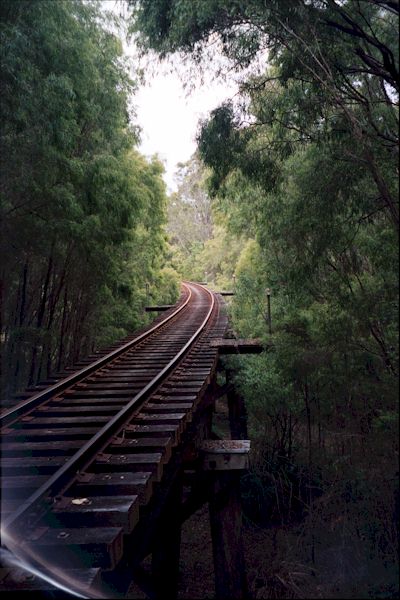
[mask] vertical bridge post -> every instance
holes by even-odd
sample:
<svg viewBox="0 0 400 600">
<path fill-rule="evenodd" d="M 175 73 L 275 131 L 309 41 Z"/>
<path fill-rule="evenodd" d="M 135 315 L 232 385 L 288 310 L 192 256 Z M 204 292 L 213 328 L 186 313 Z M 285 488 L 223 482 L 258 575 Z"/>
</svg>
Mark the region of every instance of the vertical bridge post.
<svg viewBox="0 0 400 600">
<path fill-rule="evenodd" d="M 182 475 L 178 474 L 173 484 L 162 513 L 158 530 L 158 535 L 157 544 L 154 545 L 152 555 L 152 572 L 155 589 L 155 598 L 160 600 L 165 598 L 172 599 L 177 598 L 178 594 L 179 565 L 181 538 L 181 521 L 179 511 L 181 505 L 182 495 Z"/>
<path fill-rule="evenodd" d="M 242 473 L 248 466 L 248 456 L 250 448 L 250 440 L 209 440 L 202 443 L 200 449 L 203 456 L 203 469 L 209 473 L 211 482 L 211 495 L 209 501 L 209 509 L 214 562 L 216 597 L 222 600 L 247 598 L 248 592 L 242 538 L 242 517 L 240 497 L 240 477 Z"/>
</svg>

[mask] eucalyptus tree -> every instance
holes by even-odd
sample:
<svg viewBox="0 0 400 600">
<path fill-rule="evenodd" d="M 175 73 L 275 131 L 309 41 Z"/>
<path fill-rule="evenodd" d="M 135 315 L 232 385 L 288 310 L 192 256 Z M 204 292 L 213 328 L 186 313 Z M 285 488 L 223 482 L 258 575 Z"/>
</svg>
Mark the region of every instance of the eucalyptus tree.
<svg viewBox="0 0 400 600">
<path fill-rule="evenodd" d="M 203 66 L 211 64 L 217 48 L 231 60 L 232 69 L 243 74 L 239 96 L 218 106 L 202 124 L 198 140 L 199 155 L 211 171 L 209 188 L 214 204 L 230 232 L 254 238 L 244 248 L 236 268 L 236 293 L 232 315 L 239 335 L 260 335 L 273 344 L 273 350 L 242 365 L 238 381 L 249 403 L 251 423 L 260 443 L 260 469 L 272 499 L 283 492 L 277 485 L 271 487 L 271 474 L 275 473 L 291 498 L 294 472 L 305 464 L 310 487 L 329 489 L 334 480 L 343 491 L 341 510 L 359 510 L 361 489 L 365 489 L 365 517 L 354 536 L 369 541 L 372 554 L 387 551 L 386 564 L 393 564 L 392 528 L 376 507 L 380 501 L 387 515 L 393 511 L 397 448 L 398 344 L 398 3 L 389 1 L 327 0 L 220 0 L 132 0 L 132 29 L 144 51 L 150 48 L 165 56 L 177 52 Z M 265 322 L 265 290 L 272 289 L 274 334 L 271 341 Z M 366 533 L 371 522 L 385 541 L 378 547 L 375 538 Z M 388 492 L 378 500 L 377 486 Z M 313 504 L 303 496 L 311 513 Z"/>
<path fill-rule="evenodd" d="M 294 311 L 317 309 L 316 322 L 330 331 L 340 353 L 346 348 L 356 360 L 355 371 L 373 386 L 374 378 L 389 380 L 386 409 L 392 410 L 398 359 L 396 342 L 398 199 L 397 163 L 398 149 L 398 4 L 393 2 L 314 1 L 292 0 L 287 2 L 251 0 L 245 3 L 235 0 L 191 2 L 132 0 L 132 29 L 143 49 L 153 48 L 163 57 L 176 51 L 204 64 L 217 46 L 232 61 L 235 70 L 249 69 L 241 85 L 241 102 L 227 102 L 213 111 L 203 126 L 198 139 L 200 155 L 211 169 L 210 189 L 231 230 L 256 236 L 264 253 L 266 277 L 277 293 L 288 299 Z M 268 63 L 263 72 L 252 73 L 251 68 L 262 51 L 268 51 Z M 328 319 L 331 313 L 343 315 L 342 327 Z M 370 393 L 369 411 L 373 411 L 375 393 Z M 321 323 L 323 309 L 327 305 L 332 308 Z M 354 376 L 353 370 L 346 380 L 350 386 Z"/>
<path fill-rule="evenodd" d="M 129 99 L 136 87 L 124 62 L 121 41 L 112 33 L 97 2 L 55 2 L 22 0 L 17 2 L 6 0 L 0 4 L 1 67 L 1 182 L 0 235 L 2 307 L 1 344 L 5 392 L 33 382 L 85 353 L 141 323 L 146 279 L 158 278 L 166 247 L 164 228 L 166 200 L 165 187 L 161 178 L 162 167 L 155 161 L 148 163 L 134 148 L 138 141 L 137 128 L 130 122 Z"/>
</svg>

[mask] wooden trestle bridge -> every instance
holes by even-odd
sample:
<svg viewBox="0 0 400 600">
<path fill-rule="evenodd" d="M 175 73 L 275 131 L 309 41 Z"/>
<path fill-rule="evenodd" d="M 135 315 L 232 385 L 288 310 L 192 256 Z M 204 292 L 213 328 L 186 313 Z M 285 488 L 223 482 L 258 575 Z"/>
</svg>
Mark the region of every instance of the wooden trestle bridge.
<svg viewBox="0 0 400 600">
<path fill-rule="evenodd" d="M 59 589 L 75 592 L 86 598 L 123 598 L 133 580 L 149 598 L 173 598 L 177 595 L 181 523 L 205 502 L 209 501 L 217 598 L 244 598 L 247 593 L 241 538 L 241 519 L 239 495 L 239 476 L 246 466 L 249 446 L 243 422 L 240 398 L 228 384 L 219 389 L 216 381 L 219 353 L 237 351 L 260 351 L 259 347 L 223 339 L 228 323 L 222 295 L 213 293 L 201 284 L 185 283 L 178 303 L 171 307 L 158 307 L 161 313 L 147 328 L 100 353 L 94 355 L 26 394 L 16 406 L 3 410 L 1 416 L 1 493 L 2 545 L 11 561 L 4 561 L 0 570 L 0 592 L 30 592 L 37 598 L 40 592 Z M 216 399 L 227 392 L 229 401 L 231 428 L 234 439 L 224 441 L 212 439 L 212 416 Z M 151 576 L 140 565 L 150 553 L 152 557 Z"/>
</svg>

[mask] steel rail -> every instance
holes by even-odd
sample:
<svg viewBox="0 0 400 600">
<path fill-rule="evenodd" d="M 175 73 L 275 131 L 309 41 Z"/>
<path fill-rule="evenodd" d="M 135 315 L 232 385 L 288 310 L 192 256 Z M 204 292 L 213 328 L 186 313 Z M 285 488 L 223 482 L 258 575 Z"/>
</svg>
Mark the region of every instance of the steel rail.
<svg viewBox="0 0 400 600">
<path fill-rule="evenodd" d="M 13 420 L 18 419 L 21 415 L 29 412 L 35 408 L 42 402 L 49 399 L 89 375 L 126 351 L 130 349 L 146 338 L 169 321 L 185 308 L 189 302 L 192 295 L 190 289 L 184 283 L 184 286 L 189 292 L 188 298 L 170 315 L 154 326 L 137 337 L 114 350 L 85 367 L 77 371 L 42 391 L 34 395 L 10 409 L 6 410 L 0 414 L 0 428 L 10 424 Z"/>
<path fill-rule="evenodd" d="M 28 512 L 33 510 L 37 504 L 49 497 L 56 497 L 80 471 L 88 467 L 98 453 L 110 440 L 129 417 L 131 412 L 149 395 L 176 365 L 201 334 L 212 314 L 215 304 L 215 295 L 201 285 L 196 284 L 208 293 L 211 299 L 211 304 L 206 316 L 193 335 L 175 356 L 141 391 L 89 440 L 37 490 L 19 506 L 17 510 L 8 517 L 2 525 L 2 533 L 7 546 L 7 539 L 12 543 L 12 529 L 16 527 L 16 523 L 27 516 Z M 189 287 L 184 283 L 184 287 Z"/>
</svg>

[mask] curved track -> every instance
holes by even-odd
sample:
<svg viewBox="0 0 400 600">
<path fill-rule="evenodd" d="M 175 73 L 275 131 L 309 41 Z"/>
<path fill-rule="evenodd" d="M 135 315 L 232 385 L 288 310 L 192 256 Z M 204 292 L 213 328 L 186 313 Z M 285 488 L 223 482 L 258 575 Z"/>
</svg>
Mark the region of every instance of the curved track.
<svg viewBox="0 0 400 600">
<path fill-rule="evenodd" d="M 57 581 L 67 581 L 70 588 L 80 589 L 82 577 L 95 570 L 112 570 L 124 554 L 124 535 L 132 532 L 139 519 L 139 506 L 146 505 L 152 496 L 154 484 L 162 479 L 163 470 L 204 395 L 216 364 L 216 352 L 208 346 L 211 337 L 220 337 L 227 321 L 220 314 L 220 299 L 200 284 L 184 283 L 184 292 L 176 308 L 171 309 L 144 332 L 53 385 L 31 396 L 12 409 L 7 409 L 0 417 L 2 428 L 1 460 L 2 512 L 2 540 L 17 556 L 54 576 L 55 570 L 62 569 L 56 576 Z"/>
</svg>

